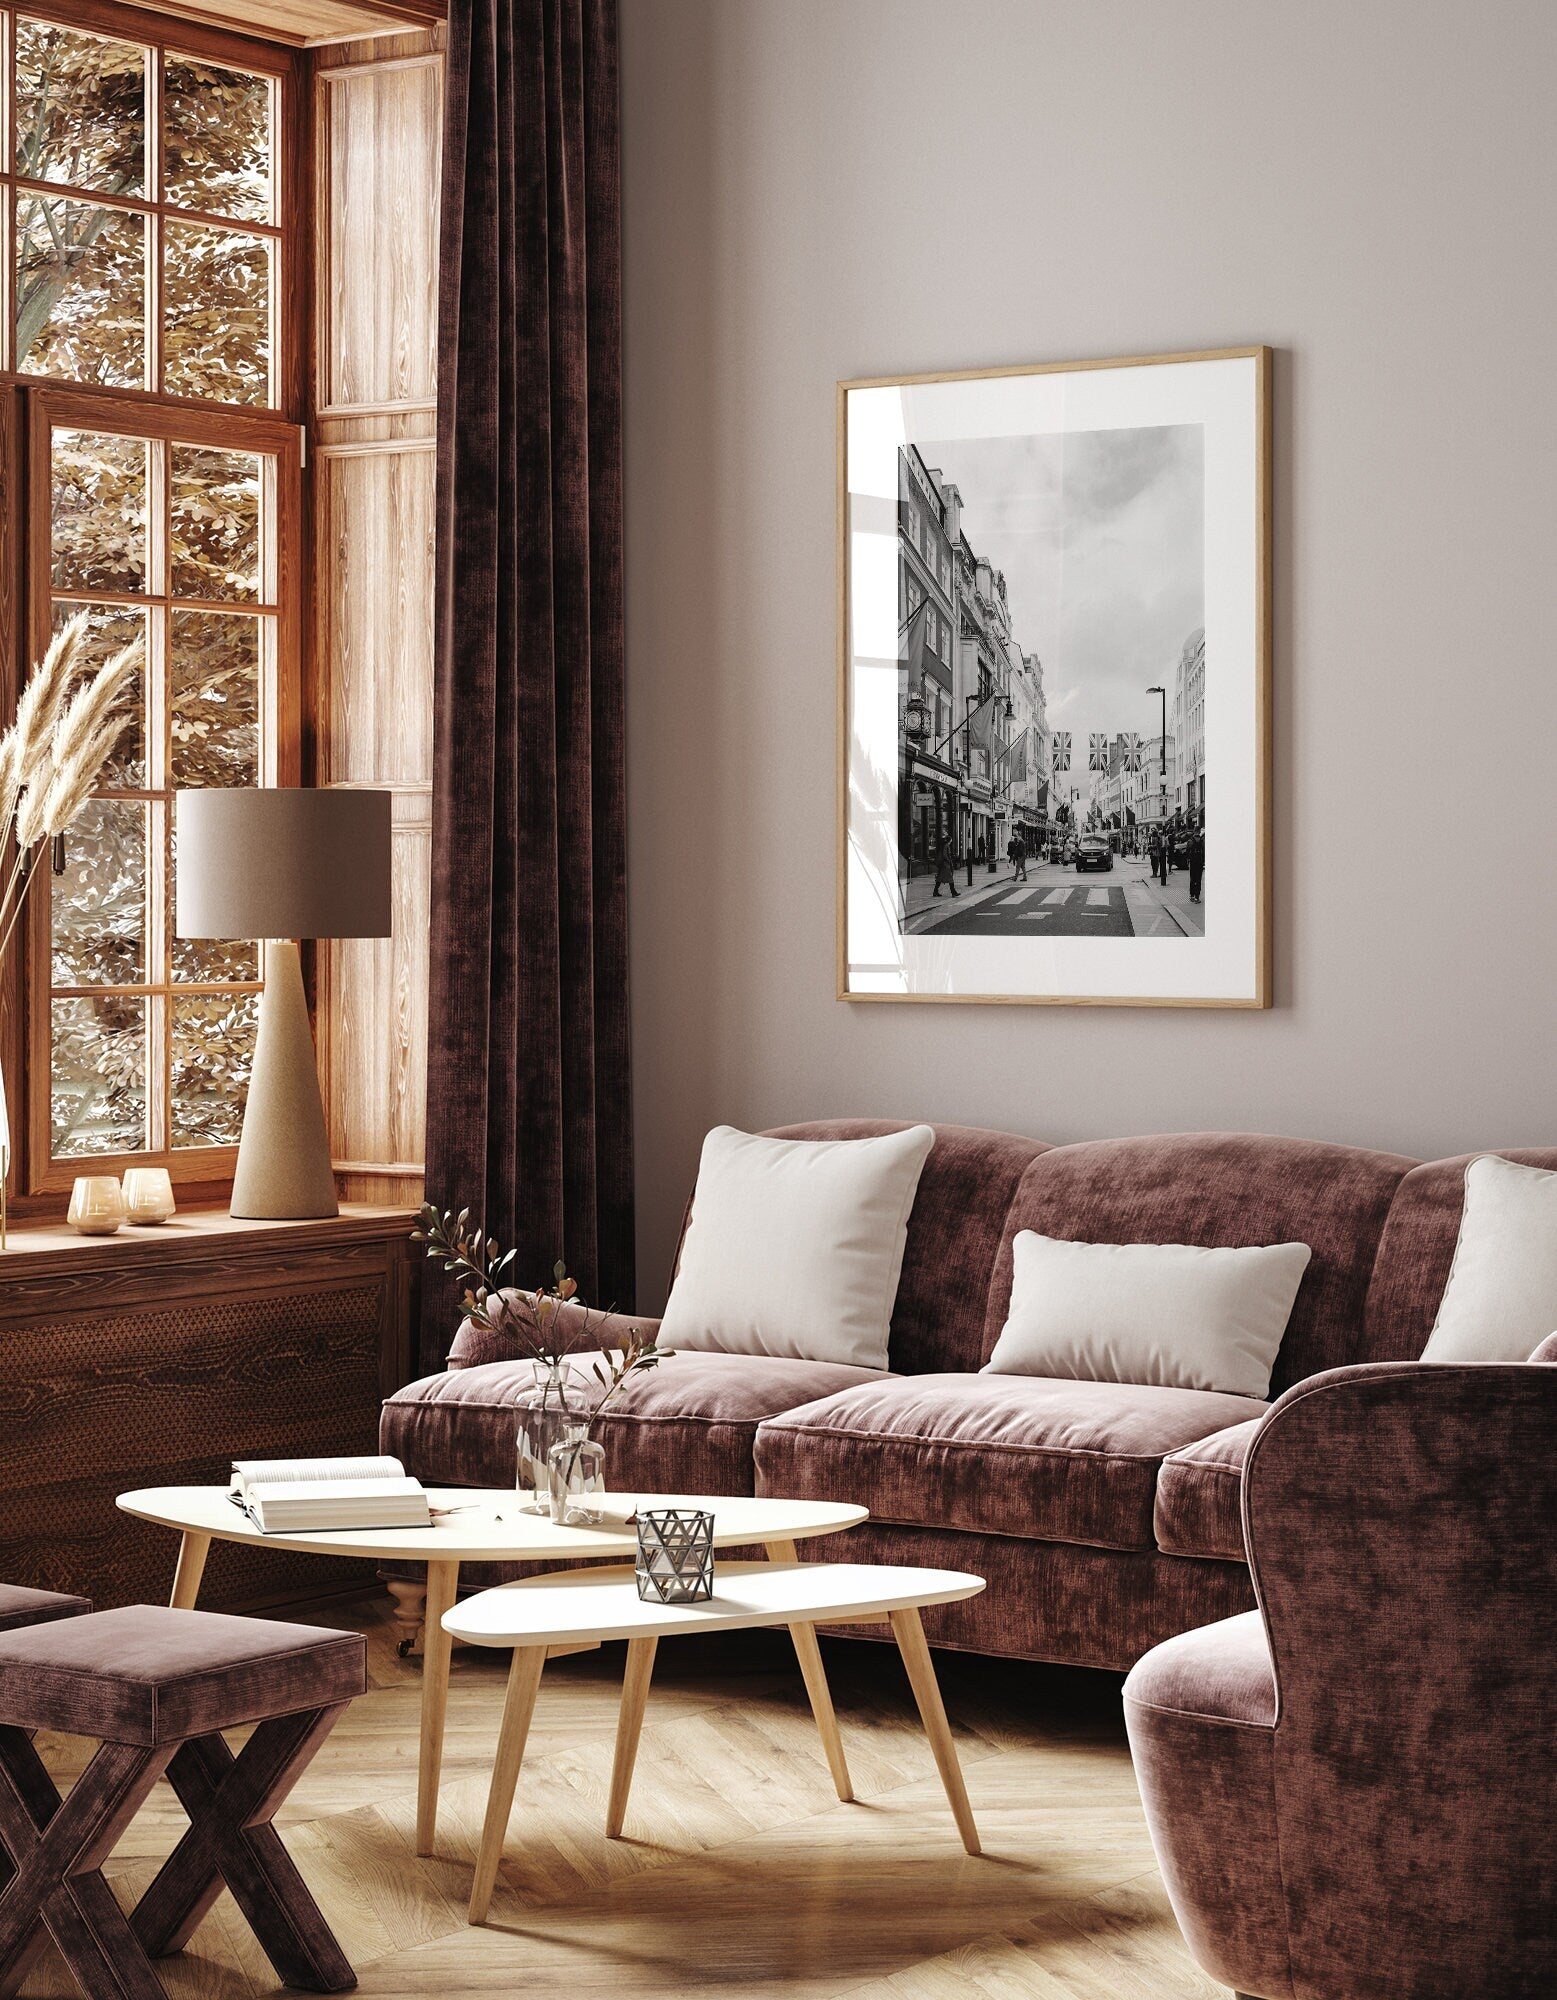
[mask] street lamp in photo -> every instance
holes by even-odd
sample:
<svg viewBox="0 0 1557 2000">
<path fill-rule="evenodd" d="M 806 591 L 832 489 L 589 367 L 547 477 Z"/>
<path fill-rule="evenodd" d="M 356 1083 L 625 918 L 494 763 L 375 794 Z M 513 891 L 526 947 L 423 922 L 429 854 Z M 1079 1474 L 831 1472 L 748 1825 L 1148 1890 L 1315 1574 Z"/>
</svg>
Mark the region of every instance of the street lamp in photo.
<svg viewBox="0 0 1557 2000">
<path fill-rule="evenodd" d="M 1144 690 L 1148 693 L 1157 693 L 1161 700 L 1161 732 L 1159 740 L 1160 764 L 1160 818 L 1165 824 L 1166 818 L 1166 688 L 1161 685 L 1153 685 Z"/>
</svg>

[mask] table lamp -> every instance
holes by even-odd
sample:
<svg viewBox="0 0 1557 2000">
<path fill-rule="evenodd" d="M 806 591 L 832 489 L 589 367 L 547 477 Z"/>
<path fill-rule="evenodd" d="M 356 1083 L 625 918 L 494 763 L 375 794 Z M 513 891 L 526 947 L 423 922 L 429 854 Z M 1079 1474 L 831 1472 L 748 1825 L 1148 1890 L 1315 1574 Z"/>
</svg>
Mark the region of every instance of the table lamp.
<svg viewBox="0 0 1557 2000">
<path fill-rule="evenodd" d="M 339 1212 L 297 939 L 385 937 L 391 933 L 391 797 L 385 792 L 348 789 L 225 788 L 176 792 L 176 934 L 183 939 L 263 940 L 264 970 L 256 1046 L 230 1208 L 234 1217 L 270 1220 L 326 1218 Z"/>
</svg>

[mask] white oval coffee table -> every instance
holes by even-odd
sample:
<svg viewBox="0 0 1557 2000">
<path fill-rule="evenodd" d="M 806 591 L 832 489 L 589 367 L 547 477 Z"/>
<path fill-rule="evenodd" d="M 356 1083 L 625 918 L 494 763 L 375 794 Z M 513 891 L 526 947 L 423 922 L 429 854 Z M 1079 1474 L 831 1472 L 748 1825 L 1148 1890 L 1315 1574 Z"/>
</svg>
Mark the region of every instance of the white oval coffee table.
<svg viewBox="0 0 1557 2000">
<path fill-rule="evenodd" d="M 607 1836 L 621 1834 L 657 1644 L 662 1637 L 781 1626 L 806 1634 L 813 1649 L 816 1623 L 890 1621 L 963 1845 L 971 1855 L 981 1850 L 918 1609 L 973 1597 L 986 1587 L 983 1579 L 967 1573 L 877 1565 L 777 1562 L 716 1564 L 713 1597 L 692 1605 L 640 1601 L 632 1568 L 586 1570 L 520 1581 L 477 1593 L 444 1615 L 445 1631 L 470 1643 L 514 1648 L 469 1910 L 471 1924 L 484 1922 L 494 1888 L 526 1739 L 549 1647 L 625 1638 L 628 1648 L 607 1811 Z M 836 1782 L 843 1759 L 829 1697 L 824 1713 L 813 1696 L 813 1706 Z M 851 1798 L 845 1769 L 838 1796 Z"/>
<path fill-rule="evenodd" d="M 173 1529 L 182 1535 L 170 1601 L 175 1608 L 193 1608 L 213 1539 L 324 1555 L 426 1565 L 426 1613 L 418 1777 L 417 1852 L 430 1856 L 435 1838 L 451 1647 L 445 1616 L 455 1604 L 462 1562 L 577 1562 L 594 1558 L 618 1560 L 636 1553 L 636 1529 L 629 1521 L 638 1509 L 696 1509 L 714 1513 L 716 1547 L 763 1546 L 774 1562 L 794 1561 L 796 1540 L 838 1533 L 867 1519 L 866 1508 L 827 1502 L 765 1498 L 607 1494 L 600 1501 L 604 1518 L 597 1526 L 561 1525 L 523 1509 L 522 1497 L 512 1489 L 427 1489 L 434 1520 L 431 1527 L 263 1535 L 229 1497 L 227 1487 L 170 1487 L 127 1492 L 116 1503 L 125 1514 Z M 796 1625 L 793 1633 L 805 1683 L 825 1744 L 837 1740 L 837 1731 L 816 1637 L 809 1625 Z M 849 1797 L 847 1768 L 828 1751 L 840 1797 Z"/>
</svg>

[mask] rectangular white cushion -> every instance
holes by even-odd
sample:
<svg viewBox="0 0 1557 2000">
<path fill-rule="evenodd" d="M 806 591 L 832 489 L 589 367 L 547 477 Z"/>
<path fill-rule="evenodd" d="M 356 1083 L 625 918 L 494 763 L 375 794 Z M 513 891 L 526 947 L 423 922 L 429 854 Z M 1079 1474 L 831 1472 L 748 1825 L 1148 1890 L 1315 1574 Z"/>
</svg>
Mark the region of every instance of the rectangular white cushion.
<svg viewBox="0 0 1557 2000">
<path fill-rule="evenodd" d="M 1455 1256 L 1437 1317 L 1421 1359 L 1434 1362 L 1523 1362 L 1557 1326 L 1557 1174 L 1486 1155 L 1471 1162 L 1465 1174 L 1465 1199 Z"/>
<path fill-rule="evenodd" d="M 1311 1251 L 1301 1242 L 1245 1248 L 1207 1248 L 1185 1245 L 1113 1245 L 1055 1240 L 1024 1229 L 1013 1239 L 1014 1272 L 1010 1309 L 985 1372 L 1220 1391 L 1264 1400 L 1272 1370 Z"/>
<path fill-rule="evenodd" d="M 906 1227 L 923 1165 L 933 1143 L 933 1128 L 921 1124 L 898 1133 L 843 1141 L 780 1140 L 718 1126 L 705 1139 L 691 1213 L 658 1341 L 666 1348 L 810 1359 L 884 1370 L 888 1367 L 888 1338 L 906 1241 Z"/>
</svg>

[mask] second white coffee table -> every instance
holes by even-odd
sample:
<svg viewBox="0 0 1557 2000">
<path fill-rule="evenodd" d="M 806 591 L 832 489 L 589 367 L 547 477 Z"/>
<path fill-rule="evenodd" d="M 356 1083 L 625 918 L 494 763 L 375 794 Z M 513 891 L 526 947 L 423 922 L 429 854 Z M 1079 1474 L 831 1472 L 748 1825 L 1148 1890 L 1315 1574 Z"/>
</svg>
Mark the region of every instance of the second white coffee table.
<svg viewBox="0 0 1557 2000">
<path fill-rule="evenodd" d="M 621 1833 L 658 1639 L 783 1625 L 806 1633 L 815 1648 L 814 1624 L 890 1621 L 964 1848 L 977 1855 L 979 1840 L 919 1616 L 919 1607 L 971 1598 L 985 1588 L 984 1580 L 972 1574 L 881 1565 L 788 1562 L 716 1564 L 713 1597 L 691 1605 L 666 1605 L 638 1598 L 633 1569 L 593 1569 L 525 1580 L 478 1593 L 444 1615 L 446 1631 L 471 1643 L 514 1648 L 469 1910 L 471 1924 L 484 1922 L 494 1887 L 532 1714 L 549 1647 L 626 1638 L 628 1647 L 607 1813 L 607 1837 Z M 830 1702 L 815 1712 L 841 1799 L 852 1797 L 846 1781 L 837 1782 L 843 1755 Z"/>
<path fill-rule="evenodd" d="M 795 1539 L 831 1535 L 866 1519 L 863 1506 L 783 1499 L 611 1494 L 602 1497 L 603 1520 L 596 1526 L 555 1525 L 546 1517 L 521 1510 L 521 1496 L 512 1489 L 428 1489 L 434 1521 L 430 1528 L 262 1534 L 230 1499 L 226 1487 L 173 1487 L 126 1492 L 116 1502 L 123 1513 L 177 1530 L 182 1536 L 170 1601 L 176 1607 L 194 1607 L 211 1540 L 395 1563 L 426 1563 L 427 1594 L 417 1802 L 417 1852 L 433 1853 L 450 1667 L 450 1635 L 444 1616 L 455 1605 L 462 1563 L 550 1562 L 561 1566 L 598 1558 L 613 1561 L 636 1554 L 636 1530 L 628 1520 L 639 1509 L 699 1509 L 715 1514 L 715 1547 L 762 1546 L 773 1561 L 793 1561 Z M 832 1707 L 814 1629 L 797 1623 L 792 1630 L 806 1685 L 841 1797 L 849 1796 Z"/>
</svg>

